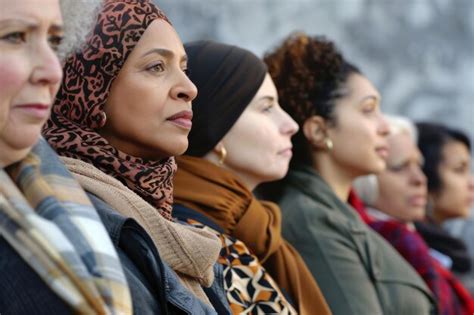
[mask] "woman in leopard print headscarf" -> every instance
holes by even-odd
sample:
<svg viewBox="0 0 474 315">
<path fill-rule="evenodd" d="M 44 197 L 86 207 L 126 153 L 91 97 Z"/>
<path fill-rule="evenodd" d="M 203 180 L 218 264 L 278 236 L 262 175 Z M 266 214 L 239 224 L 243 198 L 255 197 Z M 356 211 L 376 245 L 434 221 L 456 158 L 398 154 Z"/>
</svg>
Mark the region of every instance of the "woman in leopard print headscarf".
<svg viewBox="0 0 474 315">
<path fill-rule="evenodd" d="M 134 156 L 117 146 L 112 144 L 102 131 L 108 124 L 106 106 L 122 106 L 122 104 L 107 104 L 113 84 L 124 66 L 125 62 L 149 25 L 157 19 L 169 22 L 163 12 L 151 3 L 139 1 L 106 1 L 103 12 L 99 16 L 98 21 L 83 50 L 67 58 L 64 67 L 64 79 L 54 105 L 51 117 L 44 129 L 44 135 L 60 155 L 80 159 L 89 163 L 106 173 L 112 175 L 159 210 L 164 217 L 170 218 L 172 198 L 172 178 L 177 168 L 173 156 L 155 160 L 140 156 Z M 192 86 L 193 91 L 185 97 L 189 107 L 196 89 Z M 141 5 L 130 5 L 135 2 Z"/>
<path fill-rule="evenodd" d="M 138 221 L 148 233 L 163 259 L 179 276 L 182 282 L 205 303 L 210 303 L 200 286 L 209 287 L 213 281 L 213 270 L 220 248 L 220 243 L 214 235 L 176 224 L 171 220 L 172 182 L 176 167 L 174 156 L 184 153 L 188 145 L 187 138 L 191 125 L 191 102 L 197 94 L 196 88 L 186 75 L 187 59 L 181 40 L 162 11 L 147 0 L 106 0 L 95 25 L 82 49 L 67 58 L 64 65 L 64 78 L 52 110 L 52 114 L 43 131 L 45 137 L 88 193 L 97 208 L 105 207 Z M 190 299 L 178 299 L 178 303 L 189 303 Z M 173 285 L 168 285 L 167 289 L 173 290 Z M 191 309 L 195 311 L 197 306 L 193 305 Z"/>
</svg>

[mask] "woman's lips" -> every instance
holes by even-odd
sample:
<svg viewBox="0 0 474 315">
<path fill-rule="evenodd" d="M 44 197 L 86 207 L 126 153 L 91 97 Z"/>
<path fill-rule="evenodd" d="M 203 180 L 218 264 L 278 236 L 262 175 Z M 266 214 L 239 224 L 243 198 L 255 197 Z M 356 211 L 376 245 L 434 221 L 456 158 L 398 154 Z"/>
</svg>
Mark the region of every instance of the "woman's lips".
<svg viewBox="0 0 474 315">
<path fill-rule="evenodd" d="M 278 152 L 278 154 L 286 157 L 291 157 L 293 153 L 292 152 L 292 147 L 290 147 L 285 149 L 284 149 Z"/>
<path fill-rule="evenodd" d="M 192 119 L 193 115 L 192 111 L 186 110 L 177 113 L 167 118 L 167 120 L 182 128 L 187 129 L 191 129 L 192 125 Z"/>
<path fill-rule="evenodd" d="M 409 204 L 413 206 L 421 207 L 425 207 L 427 203 L 427 201 L 426 196 L 422 195 L 414 195 L 416 196 L 411 196 L 409 199 Z"/>
<path fill-rule="evenodd" d="M 26 113 L 30 116 L 40 119 L 44 119 L 48 118 L 49 115 L 50 105 L 39 103 L 30 103 L 28 104 L 22 104 L 14 106 L 14 108 L 18 109 Z"/>
<path fill-rule="evenodd" d="M 380 147 L 376 148 L 376 151 L 379 156 L 384 159 L 387 159 L 388 157 L 389 152 L 388 147 L 382 146 L 384 147 Z"/>
</svg>

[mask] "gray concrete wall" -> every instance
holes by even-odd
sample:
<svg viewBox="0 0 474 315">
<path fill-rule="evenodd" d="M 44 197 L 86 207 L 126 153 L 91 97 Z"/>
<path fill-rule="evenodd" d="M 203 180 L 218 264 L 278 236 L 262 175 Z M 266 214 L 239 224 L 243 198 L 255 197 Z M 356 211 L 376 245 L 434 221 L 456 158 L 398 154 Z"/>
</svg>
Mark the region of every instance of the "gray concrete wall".
<svg viewBox="0 0 474 315">
<path fill-rule="evenodd" d="M 260 55 L 283 39 L 291 31 L 302 30 L 312 34 L 325 35 L 336 42 L 348 59 L 359 66 L 380 90 L 383 97 L 384 112 L 405 115 L 414 119 L 426 119 L 438 121 L 461 128 L 474 140 L 474 0 L 186 0 L 156 0 L 160 7 L 165 11 L 184 41 L 200 39 L 213 39 L 245 47 Z"/>
</svg>

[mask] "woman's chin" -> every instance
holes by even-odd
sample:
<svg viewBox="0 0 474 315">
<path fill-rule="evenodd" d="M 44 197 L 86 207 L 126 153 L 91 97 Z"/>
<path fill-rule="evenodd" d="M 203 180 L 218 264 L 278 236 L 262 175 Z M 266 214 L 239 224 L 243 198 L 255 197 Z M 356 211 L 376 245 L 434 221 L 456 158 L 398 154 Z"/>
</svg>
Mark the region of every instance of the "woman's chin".
<svg viewBox="0 0 474 315">
<path fill-rule="evenodd" d="M 10 143 L 10 147 L 15 151 L 22 152 L 26 151 L 27 152 L 31 150 L 33 146 L 35 146 L 37 142 L 38 142 L 40 137 L 40 133 L 39 132 L 31 135 L 25 134 L 26 135 L 21 135 L 16 138 L 16 140 L 9 141 Z"/>
<path fill-rule="evenodd" d="M 184 140 L 179 142 L 176 147 L 173 151 L 171 156 L 179 156 L 184 154 L 188 148 L 188 140 L 187 138 Z"/>
<path fill-rule="evenodd" d="M 283 168 L 276 171 L 268 174 L 263 182 L 270 182 L 277 181 L 282 179 L 286 176 L 288 169 L 288 167 L 284 168 Z"/>
<path fill-rule="evenodd" d="M 369 174 L 378 174 L 386 170 L 386 166 L 387 166 L 385 161 L 383 160 L 384 161 L 379 161 L 376 163 L 374 163 L 374 165 Z"/>
</svg>

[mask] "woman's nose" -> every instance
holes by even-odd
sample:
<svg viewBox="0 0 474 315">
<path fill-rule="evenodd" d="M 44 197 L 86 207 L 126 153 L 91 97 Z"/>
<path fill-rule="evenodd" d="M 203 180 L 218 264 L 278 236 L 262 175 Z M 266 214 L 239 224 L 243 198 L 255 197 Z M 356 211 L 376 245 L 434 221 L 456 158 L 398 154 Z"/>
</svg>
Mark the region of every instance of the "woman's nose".
<svg viewBox="0 0 474 315">
<path fill-rule="evenodd" d="M 426 185 L 427 180 L 425 175 L 419 165 L 418 166 L 417 164 L 412 166 L 411 175 L 412 173 L 412 181 L 417 185 Z"/>
<path fill-rule="evenodd" d="M 298 124 L 297 124 L 291 116 L 282 109 L 281 110 L 283 114 L 282 128 L 282 132 L 291 136 L 292 136 L 298 132 L 299 128 Z"/>
<path fill-rule="evenodd" d="M 38 44 L 42 46 L 38 48 L 35 54 L 31 57 L 35 59 L 33 71 L 31 75 L 31 82 L 34 84 L 50 85 L 54 86 L 60 83 L 63 74 L 61 65 L 57 56 L 54 50 L 47 44 Z"/>
<path fill-rule="evenodd" d="M 380 135 L 384 136 L 388 136 L 390 132 L 390 127 L 385 117 L 382 113 L 379 113 L 378 128 L 377 130 Z"/>
<path fill-rule="evenodd" d="M 198 93 L 197 88 L 184 72 L 179 76 L 179 80 L 176 85 L 172 88 L 171 92 L 171 96 L 176 99 L 181 99 L 187 102 L 190 102 L 195 99 Z"/>
</svg>

